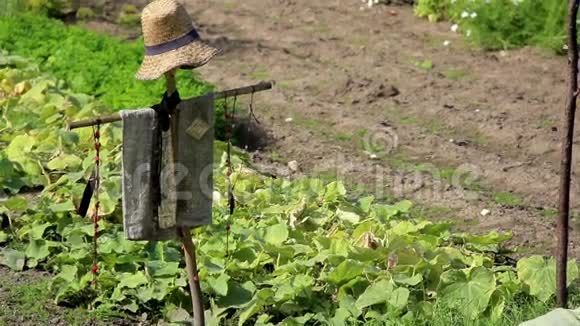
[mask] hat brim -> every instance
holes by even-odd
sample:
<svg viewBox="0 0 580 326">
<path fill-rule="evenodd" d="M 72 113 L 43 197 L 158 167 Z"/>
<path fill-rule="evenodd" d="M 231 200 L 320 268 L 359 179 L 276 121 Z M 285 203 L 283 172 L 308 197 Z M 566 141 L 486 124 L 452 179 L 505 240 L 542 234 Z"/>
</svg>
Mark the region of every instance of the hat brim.
<svg viewBox="0 0 580 326">
<path fill-rule="evenodd" d="M 159 78 L 169 71 L 180 66 L 185 66 L 195 68 L 202 66 L 212 59 L 215 55 L 219 54 L 219 50 L 201 41 L 196 41 L 174 50 L 156 55 L 145 55 L 142 63 L 139 69 L 135 75 L 135 78 L 139 80 L 154 80 Z"/>
</svg>

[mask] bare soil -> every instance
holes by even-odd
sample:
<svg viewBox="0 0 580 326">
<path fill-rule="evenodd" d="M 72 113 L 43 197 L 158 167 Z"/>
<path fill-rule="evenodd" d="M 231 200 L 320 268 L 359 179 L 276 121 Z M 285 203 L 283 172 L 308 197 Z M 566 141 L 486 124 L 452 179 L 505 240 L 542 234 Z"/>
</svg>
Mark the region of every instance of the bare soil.
<svg viewBox="0 0 580 326">
<path fill-rule="evenodd" d="M 451 32 L 448 23 L 433 24 L 413 16 L 412 7 L 383 5 L 362 9 L 360 0 L 309 1 L 305 0 L 205 0 L 185 3 L 203 37 L 222 49 L 222 54 L 199 71 L 203 77 L 222 88 L 235 87 L 269 79 L 277 81 L 277 89 L 255 95 L 256 115 L 274 140 L 264 149 L 253 154 L 258 166 L 278 166 L 275 173 L 289 175 L 339 175 L 361 192 L 374 194 L 380 199 L 409 199 L 418 204 L 418 212 L 429 218 L 455 220 L 459 228 L 473 232 L 506 231 L 513 232 L 512 246 L 522 254 L 532 252 L 553 254 L 560 146 L 559 118 L 564 107 L 566 59 L 529 48 L 511 51 L 485 52 L 467 46 L 458 34 Z M 580 222 L 574 218 L 571 227 L 572 256 L 579 258 L 578 233 Z M 119 35 L 117 28 L 109 23 L 92 22 L 91 28 Z M 572 206 L 579 208 L 580 185 L 575 173 Z M 295 160 L 300 171 L 295 172 L 284 166 Z M 123 35 L 134 38 L 137 28 L 130 31 Z M 574 167 L 578 166 L 580 156 L 574 155 Z M 141 8 L 145 1 L 131 0 Z"/>
</svg>

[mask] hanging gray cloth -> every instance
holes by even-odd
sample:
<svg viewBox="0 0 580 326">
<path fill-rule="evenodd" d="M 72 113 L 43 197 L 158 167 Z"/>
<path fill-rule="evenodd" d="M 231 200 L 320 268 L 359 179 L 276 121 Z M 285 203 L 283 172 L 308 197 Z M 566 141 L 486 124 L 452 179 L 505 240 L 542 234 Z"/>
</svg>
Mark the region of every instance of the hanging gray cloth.
<svg viewBox="0 0 580 326">
<path fill-rule="evenodd" d="M 171 223 L 163 222 L 160 226 L 159 206 L 161 202 L 161 192 L 164 187 L 158 184 L 160 179 L 154 176 L 161 170 L 161 141 L 167 142 L 167 137 L 162 137 L 155 111 L 151 109 L 142 109 L 138 110 L 124 110 L 120 112 L 123 123 L 122 169 L 123 173 L 122 182 L 123 191 L 122 196 L 124 227 L 126 238 L 130 240 L 165 240 L 174 238 L 176 232 Z M 165 210 L 163 215 L 170 218 L 175 215 L 170 211 Z"/>
<path fill-rule="evenodd" d="M 176 213 L 175 219 L 178 226 L 195 227 L 211 224 L 212 220 L 213 167 L 214 114 L 214 103 L 213 94 L 182 101 L 177 107 L 177 111 L 172 119 L 178 124 L 176 137 L 177 147 L 176 164 L 175 168 L 177 188 Z"/>
<path fill-rule="evenodd" d="M 149 109 L 120 111 L 123 122 L 123 203 L 124 226 L 126 238 L 130 240 L 165 240 L 177 237 L 176 226 L 195 227 L 211 224 L 212 216 L 213 166 L 214 110 L 213 94 L 180 102 L 175 113 L 172 117 L 172 123 L 177 123 L 177 134 L 172 136 L 171 130 L 162 133 L 154 110 Z M 176 144 L 175 164 L 171 164 L 174 156 L 172 142 Z"/>
</svg>

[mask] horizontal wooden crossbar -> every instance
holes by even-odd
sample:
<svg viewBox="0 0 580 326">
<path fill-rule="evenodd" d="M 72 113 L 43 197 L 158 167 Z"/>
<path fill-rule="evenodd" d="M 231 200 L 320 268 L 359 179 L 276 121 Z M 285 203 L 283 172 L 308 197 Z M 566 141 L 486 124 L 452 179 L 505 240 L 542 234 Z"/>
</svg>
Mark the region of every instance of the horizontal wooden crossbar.
<svg viewBox="0 0 580 326">
<path fill-rule="evenodd" d="M 248 86 L 213 93 L 214 99 L 218 99 L 237 96 L 242 95 L 249 94 L 262 91 L 271 89 L 275 83 L 272 81 L 262 81 L 260 83 Z M 122 119 L 119 113 L 109 115 L 96 117 L 91 119 L 75 121 L 68 123 L 69 130 L 97 125 L 98 124 L 104 124 L 119 121 Z"/>
</svg>

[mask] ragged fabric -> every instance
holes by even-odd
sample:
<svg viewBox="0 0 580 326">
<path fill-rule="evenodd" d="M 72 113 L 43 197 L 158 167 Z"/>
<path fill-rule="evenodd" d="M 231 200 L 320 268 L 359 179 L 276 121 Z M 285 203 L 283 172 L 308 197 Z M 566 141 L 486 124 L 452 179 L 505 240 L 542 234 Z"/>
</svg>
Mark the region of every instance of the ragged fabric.
<svg viewBox="0 0 580 326">
<path fill-rule="evenodd" d="M 158 182 L 164 178 L 155 178 L 162 168 L 161 141 L 167 141 L 167 138 L 161 138 L 161 132 L 155 111 L 151 109 L 142 109 L 138 110 L 124 110 L 119 113 L 123 121 L 122 182 L 123 194 L 122 194 L 124 222 L 124 229 L 127 240 L 167 240 L 175 237 L 176 233 L 173 223 L 166 221 L 176 215 L 170 209 L 162 212 L 160 225 L 160 217 L 161 191 L 162 187 Z"/>
<path fill-rule="evenodd" d="M 208 95 L 180 102 L 172 119 L 177 123 L 177 134 L 175 138 L 177 142 L 176 169 L 177 195 L 176 202 L 176 222 L 178 226 L 195 227 L 211 224 L 212 218 L 213 170 L 214 111 L 214 102 L 213 95 Z"/>
<path fill-rule="evenodd" d="M 163 132 L 158 114 L 152 109 L 121 111 L 123 122 L 123 201 L 125 234 L 128 240 L 165 240 L 177 237 L 176 226 L 195 227 L 211 224 L 212 206 L 213 174 L 214 103 L 212 94 L 180 102 L 175 113 L 171 117 L 173 123 L 177 123 L 177 133 L 173 136 L 170 130 Z M 175 156 L 173 152 L 174 146 L 176 150 Z"/>
</svg>

